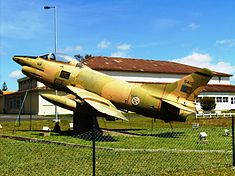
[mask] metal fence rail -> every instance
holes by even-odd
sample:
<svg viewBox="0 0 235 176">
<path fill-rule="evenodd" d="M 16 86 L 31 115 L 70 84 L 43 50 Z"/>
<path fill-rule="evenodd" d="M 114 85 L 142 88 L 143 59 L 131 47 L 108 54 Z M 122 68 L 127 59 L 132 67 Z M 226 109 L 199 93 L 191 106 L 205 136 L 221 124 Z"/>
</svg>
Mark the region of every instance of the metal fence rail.
<svg viewBox="0 0 235 176">
<path fill-rule="evenodd" d="M 235 116 L 235 113 L 230 112 L 226 113 L 215 113 L 217 112 L 213 113 L 212 112 L 208 113 L 196 113 L 196 119 L 199 118 L 219 118 L 223 117 L 223 118 L 228 117 L 232 118 L 230 117 Z"/>
<path fill-rule="evenodd" d="M 159 125 L 150 121 L 144 123 L 145 128 L 139 128 L 144 126 L 142 121 L 132 121 L 127 123 L 122 121 L 112 122 L 105 122 L 103 119 L 99 122 L 101 127 L 105 125 L 108 130 L 98 131 L 94 130 L 81 135 L 74 136 L 69 133 L 51 133 L 50 136 L 43 137 L 41 132 L 36 131 L 26 132 L 29 137 L 20 138 L 14 137 L 6 137 L 12 135 L 0 135 L 0 173 L 3 175 L 90 175 L 141 175 L 158 175 L 170 173 L 186 171 L 203 170 L 210 168 L 227 167 L 232 166 L 232 137 L 231 126 L 220 126 L 202 125 L 196 129 L 192 128 L 192 124 L 183 124 L 179 123 L 173 124 L 173 128 L 166 125 Z M 204 138 L 199 138 L 200 132 L 204 132 L 208 135 Z M 122 125 L 125 127 L 120 129 L 115 129 L 115 123 L 119 123 L 118 128 Z M 226 135 L 224 131 L 226 129 L 230 130 L 230 134 Z M 25 134 L 21 132 L 16 132 L 15 136 Z"/>
</svg>

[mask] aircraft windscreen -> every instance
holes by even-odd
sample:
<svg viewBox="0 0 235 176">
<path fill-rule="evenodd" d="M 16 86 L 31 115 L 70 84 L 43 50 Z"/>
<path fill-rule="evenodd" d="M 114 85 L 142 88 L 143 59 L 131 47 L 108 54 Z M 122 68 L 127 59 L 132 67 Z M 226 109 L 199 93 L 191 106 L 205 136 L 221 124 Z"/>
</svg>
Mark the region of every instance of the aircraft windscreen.
<svg viewBox="0 0 235 176">
<path fill-rule="evenodd" d="M 79 68 L 83 67 L 83 64 L 80 62 L 74 57 L 69 56 L 65 54 L 60 53 L 56 53 L 55 56 L 57 61 L 60 61 L 70 63 L 68 64 L 73 65 L 77 67 L 81 67 Z"/>
<path fill-rule="evenodd" d="M 77 67 L 81 67 L 84 65 L 80 62 L 74 57 L 69 56 L 65 54 L 59 53 L 50 53 L 48 54 L 47 54 L 39 56 L 39 57 L 44 59 L 47 60 L 53 60 L 61 62 L 70 63 L 68 64 L 73 65 Z"/>
<path fill-rule="evenodd" d="M 65 62 L 69 62 L 75 59 L 75 58 L 62 53 L 55 53 L 56 60 L 59 61 Z"/>
<path fill-rule="evenodd" d="M 47 54 L 39 56 L 39 57 L 44 59 L 47 60 L 55 60 L 55 56 L 54 53 L 50 53 L 48 54 Z"/>
</svg>

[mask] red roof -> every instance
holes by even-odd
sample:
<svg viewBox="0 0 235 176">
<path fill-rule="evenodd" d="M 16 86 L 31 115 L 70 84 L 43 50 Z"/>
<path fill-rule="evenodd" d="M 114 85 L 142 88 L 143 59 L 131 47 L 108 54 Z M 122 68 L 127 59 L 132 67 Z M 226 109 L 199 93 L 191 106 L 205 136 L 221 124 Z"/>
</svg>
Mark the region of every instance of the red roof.
<svg viewBox="0 0 235 176">
<path fill-rule="evenodd" d="M 130 58 L 107 57 L 105 56 L 92 56 L 83 61 L 83 63 L 93 69 L 103 71 L 118 71 L 135 72 L 139 72 L 158 73 L 179 74 L 189 74 L 198 70 L 200 68 L 187 65 L 169 61 L 151 60 L 136 59 Z M 232 76 L 232 75 L 224 73 L 215 72 L 213 73 L 217 76 L 227 77 Z"/>
<path fill-rule="evenodd" d="M 207 85 L 204 90 L 204 92 L 235 92 L 235 86 L 233 85 L 221 85 L 209 84 L 211 85 Z"/>
</svg>

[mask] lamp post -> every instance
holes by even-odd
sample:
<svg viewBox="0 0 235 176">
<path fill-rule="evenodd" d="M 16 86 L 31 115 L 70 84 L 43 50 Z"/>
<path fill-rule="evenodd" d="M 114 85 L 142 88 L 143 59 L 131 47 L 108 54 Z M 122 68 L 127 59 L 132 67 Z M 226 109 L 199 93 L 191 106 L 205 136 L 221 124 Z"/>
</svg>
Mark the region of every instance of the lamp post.
<svg viewBox="0 0 235 176">
<path fill-rule="evenodd" d="M 54 53 L 58 52 L 57 51 L 57 10 L 55 6 L 44 6 L 44 8 L 45 10 L 54 9 Z M 54 121 L 57 122 L 61 121 L 58 119 L 58 117 L 57 107 L 55 104 L 55 117 Z M 55 94 L 57 95 L 58 94 L 57 90 L 55 90 Z"/>
<path fill-rule="evenodd" d="M 56 54 L 57 48 L 57 10 L 55 6 L 44 6 L 44 8 L 45 10 L 54 9 L 54 51 Z"/>
</svg>

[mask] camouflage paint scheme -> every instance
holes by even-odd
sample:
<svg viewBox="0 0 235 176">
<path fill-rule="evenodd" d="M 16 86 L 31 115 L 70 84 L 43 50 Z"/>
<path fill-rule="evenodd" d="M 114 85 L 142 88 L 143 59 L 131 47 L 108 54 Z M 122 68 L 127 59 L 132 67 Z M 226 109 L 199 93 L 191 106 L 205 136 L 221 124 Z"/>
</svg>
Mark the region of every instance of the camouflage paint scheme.
<svg viewBox="0 0 235 176">
<path fill-rule="evenodd" d="M 74 59 L 73 59 L 68 62 L 57 61 L 54 53 L 49 53 L 51 54 L 36 57 L 28 56 L 14 56 L 13 60 L 22 66 L 22 72 L 26 75 L 43 83 L 48 87 L 67 92 L 67 96 L 60 96 L 48 94 L 40 95 L 44 98 L 54 104 L 73 111 L 78 112 L 92 113 L 96 116 L 112 117 L 122 119 L 126 119 L 124 112 L 135 112 L 149 117 L 161 119 L 166 122 L 175 121 L 185 121 L 188 116 L 195 112 L 195 100 L 198 95 L 204 88 L 212 77 L 213 73 L 209 69 L 203 68 L 173 83 L 165 84 L 158 84 L 154 85 L 129 83 L 115 78 L 91 69 Z"/>
</svg>

